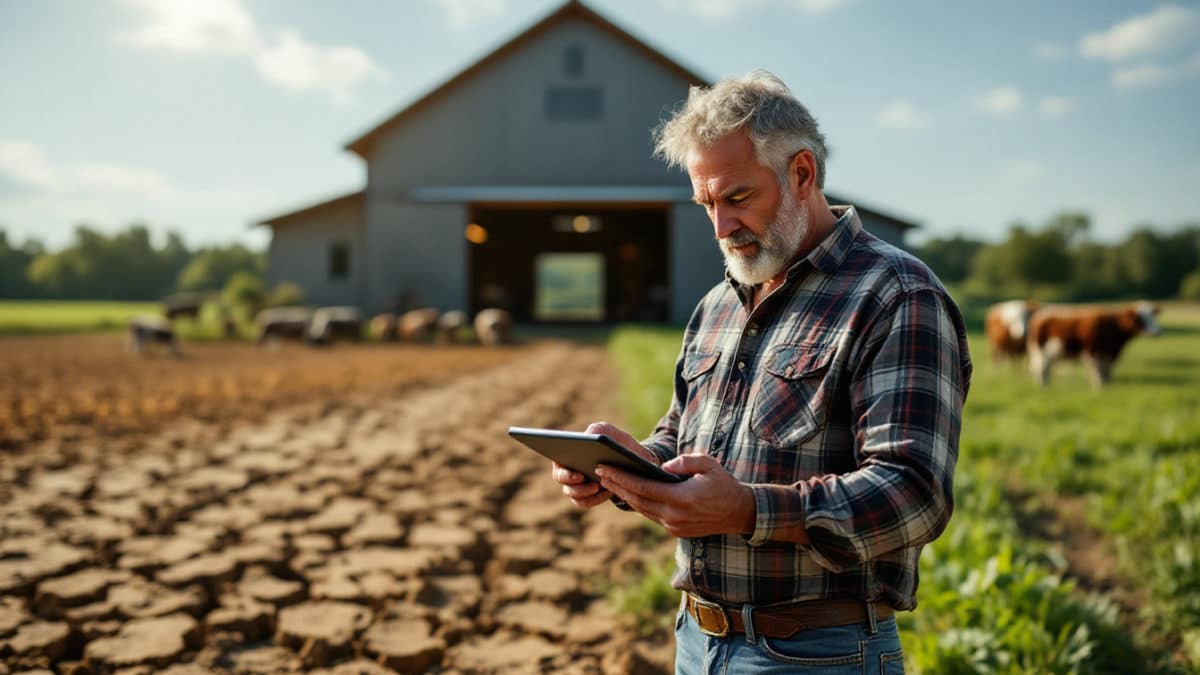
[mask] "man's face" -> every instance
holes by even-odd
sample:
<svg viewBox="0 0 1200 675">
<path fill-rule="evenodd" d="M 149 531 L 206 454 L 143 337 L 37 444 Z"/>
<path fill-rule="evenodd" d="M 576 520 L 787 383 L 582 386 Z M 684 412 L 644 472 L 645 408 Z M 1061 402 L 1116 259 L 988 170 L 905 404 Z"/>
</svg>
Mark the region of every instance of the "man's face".
<svg viewBox="0 0 1200 675">
<path fill-rule="evenodd" d="M 714 226 L 714 232 L 731 275 L 741 284 L 759 285 L 782 272 L 793 258 L 808 229 L 808 209 L 789 189 L 781 189 L 776 173 L 759 162 L 752 143 L 746 134 L 739 133 L 728 136 L 709 148 L 695 153 L 688 163 L 688 172 L 692 182 L 694 200 L 705 208 Z"/>
</svg>

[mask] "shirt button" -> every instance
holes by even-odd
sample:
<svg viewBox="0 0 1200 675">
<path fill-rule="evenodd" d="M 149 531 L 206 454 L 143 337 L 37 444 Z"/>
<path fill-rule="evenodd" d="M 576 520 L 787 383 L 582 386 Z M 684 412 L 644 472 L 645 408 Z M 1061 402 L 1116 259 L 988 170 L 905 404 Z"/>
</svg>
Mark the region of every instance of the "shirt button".
<svg viewBox="0 0 1200 675">
<path fill-rule="evenodd" d="M 696 558 L 693 562 L 693 571 L 695 574 L 699 574 L 704 571 L 705 566 L 704 561 Z"/>
<path fill-rule="evenodd" d="M 697 542 L 693 547 L 695 555 L 699 556 L 704 554 L 704 546 L 703 542 Z"/>
<path fill-rule="evenodd" d="M 785 372 L 787 376 L 792 376 L 794 373 L 794 367 L 790 366 L 788 367 L 787 367 Z"/>
<path fill-rule="evenodd" d="M 752 336 L 757 336 L 759 329 L 757 324 L 751 324 L 749 328 L 749 334 Z"/>
<path fill-rule="evenodd" d="M 737 367 L 739 371 L 745 371 L 745 363 L 744 361 L 740 361 L 737 363 Z"/>
</svg>

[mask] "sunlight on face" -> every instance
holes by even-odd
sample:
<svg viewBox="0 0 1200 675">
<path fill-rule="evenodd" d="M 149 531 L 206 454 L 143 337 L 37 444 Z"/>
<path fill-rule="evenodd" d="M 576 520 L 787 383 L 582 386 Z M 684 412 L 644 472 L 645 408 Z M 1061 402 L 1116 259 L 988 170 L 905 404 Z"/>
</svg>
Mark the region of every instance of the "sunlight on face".
<svg viewBox="0 0 1200 675">
<path fill-rule="evenodd" d="M 745 285 L 755 285 L 763 283 L 784 271 L 794 256 L 810 227 L 810 215 L 806 204 L 797 202 L 790 190 L 784 189 L 781 202 L 774 219 L 767 227 L 761 239 L 748 229 L 743 228 L 718 241 L 730 274 L 738 282 Z M 750 252 L 744 253 L 734 248 L 750 244 L 756 244 Z"/>
</svg>

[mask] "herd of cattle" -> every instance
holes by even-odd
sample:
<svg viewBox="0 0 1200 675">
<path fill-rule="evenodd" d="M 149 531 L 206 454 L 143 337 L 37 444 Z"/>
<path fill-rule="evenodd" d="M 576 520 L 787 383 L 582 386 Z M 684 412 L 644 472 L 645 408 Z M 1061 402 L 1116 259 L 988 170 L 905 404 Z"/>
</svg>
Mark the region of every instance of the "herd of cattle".
<svg viewBox="0 0 1200 675">
<path fill-rule="evenodd" d="M 1088 368 L 1094 385 L 1101 388 L 1109 381 L 1113 365 L 1124 347 L 1134 337 L 1140 334 L 1157 335 L 1160 331 L 1155 319 L 1159 308 L 1143 300 L 1118 309 L 1041 305 L 1035 301 L 1013 300 L 990 306 L 985 318 L 985 331 L 994 363 L 1017 359 L 1027 354 L 1031 373 L 1040 385 L 1047 384 L 1053 362 L 1064 359 L 1082 359 Z"/>
<path fill-rule="evenodd" d="M 409 341 L 414 342 L 433 340 L 445 344 L 465 341 L 472 328 L 477 340 L 484 345 L 493 346 L 507 343 L 511 338 L 513 323 L 511 315 L 505 310 L 490 308 L 481 310 L 472 322 L 466 313 L 458 310 L 444 313 L 428 308 L 412 310 L 398 315 L 388 313 L 374 316 L 367 323 L 358 307 L 324 307 L 313 310 L 297 307 L 263 309 L 255 317 L 256 342 L 261 346 L 270 345 L 282 340 L 302 341 L 312 345 L 327 345 L 341 340 L 358 341 L 366 337 L 383 342 Z M 178 340 L 171 320 L 187 316 L 196 317 L 199 312 L 183 313 L 168 305 L 162 315 L 140 315 L 130 320 L 129 327 L 130 349 L 138 354 L 150 343 L 163 345 L 173 354 L 178 354 Z M 226 318 L 226 334 L 232 335 L 237 332 Z"/>
</svg>

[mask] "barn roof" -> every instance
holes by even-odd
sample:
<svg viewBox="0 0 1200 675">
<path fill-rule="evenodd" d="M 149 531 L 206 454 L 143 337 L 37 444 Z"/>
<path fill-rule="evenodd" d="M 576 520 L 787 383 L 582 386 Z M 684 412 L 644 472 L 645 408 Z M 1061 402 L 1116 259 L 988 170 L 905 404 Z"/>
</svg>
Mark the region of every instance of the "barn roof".
<svg viewBox="0 0 1200 675">
<path fill-rule="evenodd" d="M 569 0 L 545 17 L 452 77 L 346 144 L 344 148 L 367 160 L 373 145 L 378 138 L 457 87 L 560 23 L 575 18 L 582 19 L 611 35 L 687 82 L 708 86 L 712 84 L 709 79 L 684 66 L 612 22 L 578 0 Z M 573 188 L 528 186 L 505 187 L 487 186 L 450 186 L 442 188 L 433 186 L 419 189 L 413 194 L 391 197 L 417 201 L 486 201 L 490 202 L 559 201 L 554 195 L 572 195 L 560 201 L 638 201 L 657 202 L 690 201 L 690 189 L 677 196 L 668 188 L 578 186 Z M 275 225 L 328 208 L 357 200 L 365 202 L 365 191 L 356 191 L 258 221 L 254 225 Z M 919 227 L 916 223 L 864 205 L 860 201 L 827 194 L 830 204 L 854 204 L 859 211 L 904 230 Z"/>
<path fill-rule="evenodd" d="M 305 205 L 295 209 L 253 222 L 251 226 L 276 226 L 306 216 L 312 215 L 324 210 L 357 203 L 365 204 L 365 190 L 360 190 L 355 192 L 341 195 Z"/>
<path fill-rule="evenodd" d="M 392 129 L 448 92 L 486 69 L 494 63 L 532 41 L 551 28 L 569 19 L 578 18 L 589 22 L 690 83 L 708 85 L 709 81 L 618 26 L 577 0 L 570 0 L 527 29 L 412 103 L 403 108 L 369 130 L 346 144 L 345 148 L 367 159 L 373 143 L 381 135 Z"/>
</svg>

